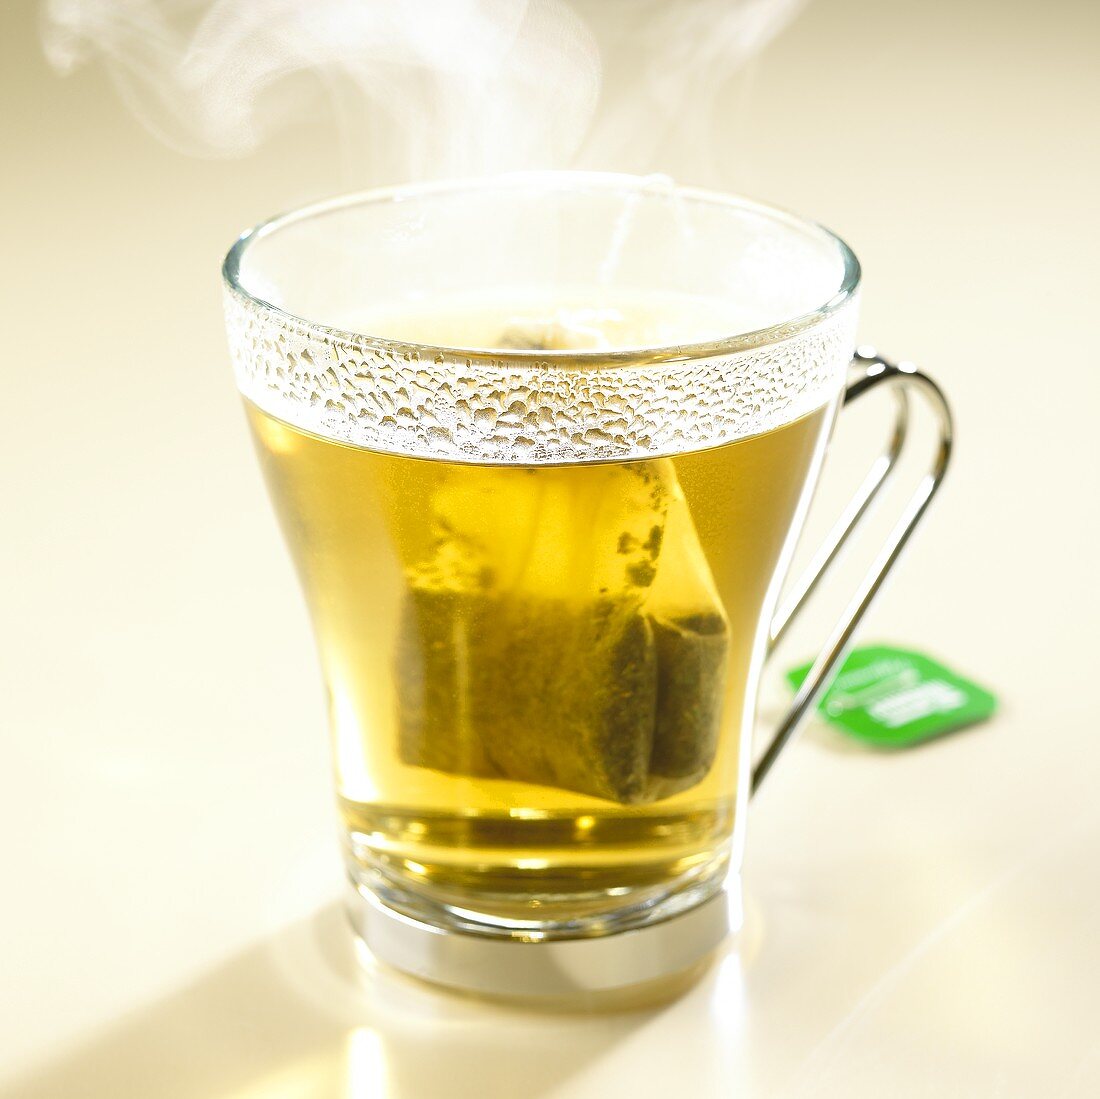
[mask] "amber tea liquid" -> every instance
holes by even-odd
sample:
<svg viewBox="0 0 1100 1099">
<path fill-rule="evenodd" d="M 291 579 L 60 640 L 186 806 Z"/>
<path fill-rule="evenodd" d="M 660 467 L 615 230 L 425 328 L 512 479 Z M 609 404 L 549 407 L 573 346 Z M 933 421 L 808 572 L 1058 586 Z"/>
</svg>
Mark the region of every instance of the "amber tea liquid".
<svg viewBox="0 0 1100 1099">
<path fill-rule="evenodd" d="M 745 776 L 747 738 L 765 633 L 793 530 L 832 421 L 831 404 L 767 432 L 722 445 L 620 462 L 460 462 L 369 450 L 304 432 L 247 405 L 267 480 L 309 604 L 326 681 L 341 811 L 352 875 L 393 906 L 445 926 L 523 937 L 578 934 L 612 911 L 619 927 L 671 893 L 702 896 L 720 882 Z M 678 310 L 649 301 L 578 313 L 508 307 L 407 314 L 393 321 L 396 336 L 438 344 L 575 348 L 650 342 L 674 328 Z"/>
</svg>

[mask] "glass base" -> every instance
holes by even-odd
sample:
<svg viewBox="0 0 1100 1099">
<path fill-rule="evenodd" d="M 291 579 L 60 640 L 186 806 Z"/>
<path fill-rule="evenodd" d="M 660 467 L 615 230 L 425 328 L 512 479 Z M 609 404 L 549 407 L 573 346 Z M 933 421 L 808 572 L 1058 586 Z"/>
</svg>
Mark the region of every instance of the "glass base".
<svg viewBox="0 0 1100 1099">
<path fill-rule="evenodd" d="M 347 863 L 350 880 L 363 896 L 375 898 L 387 909 L 444 932 L 527 943 L 600 937 L 630 931 L 669 920 L 702 904 L 719 892 L 728 871 L 729 847 L 725 844 L 678 863 L 671 874 L 668 861 L 657 862 L 642 873 L 632 867 L 630 877 L 606 868 L 597 876 L 576 873 L 555 879 L 553 892 L 532 883 L 517 888 L 515 882 L 493 874 L 471 883 L 450 873 L 427 876 L 419 863 L 415 873 L 406 859 L 391 859 L 356 846 L 349 847 Z"/>
<path fill-rule="evenodd" d="M 639 990 L 673 993 L 701 968 L 730 931 L 741 927 L 741 881 L 734 875 L 723 883 L 717 878 L 706 896 L 696 889 L 651 907 L 645 919 L 638 919 L 627 929 L 605 927 L 601 932 L 588 922 L 578 936 L 553 938 L 529 931 L 524 935 L 485 934 L 472 929 L 471 922 L 452 913 L 452 925 L 446 928 L 415 918 L 388 905 L 373 889 L 353 884 L 349 907 L 352 923 L 363 944 L 375 958 L 416 977 L 448 988 L 500 998 L 549 1002 L 562 1006 L 609 1006 L 607 996 L 628 990 L 633 994 L 622 1006 L 635 1006 Z"/>
</svg>

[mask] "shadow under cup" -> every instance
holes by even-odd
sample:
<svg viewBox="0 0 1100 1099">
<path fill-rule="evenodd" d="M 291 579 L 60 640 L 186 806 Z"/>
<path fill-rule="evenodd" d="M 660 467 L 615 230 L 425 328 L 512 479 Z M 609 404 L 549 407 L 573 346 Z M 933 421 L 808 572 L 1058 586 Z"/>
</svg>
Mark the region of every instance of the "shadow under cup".
<svg viewBox="0 0 1100 1099">
<path fill-rule="evenodd" d="M 432 927 L 521 941 L 595 937 L 652 924 L 703 903 L 741 864 L 753 706 L 774 605 L 819 469 L 854 345 L 858 266 L 847 246 L 821 228 L 751 202 L 624 176 L 553 173 L 368 193 L 315 206 L 268 222 L 239 240 L 224 265 L 231 354 L 268 485 L 309 604 L 326 683 L 338 790 L 350 875 L 362 897 Z"/>
</svg>

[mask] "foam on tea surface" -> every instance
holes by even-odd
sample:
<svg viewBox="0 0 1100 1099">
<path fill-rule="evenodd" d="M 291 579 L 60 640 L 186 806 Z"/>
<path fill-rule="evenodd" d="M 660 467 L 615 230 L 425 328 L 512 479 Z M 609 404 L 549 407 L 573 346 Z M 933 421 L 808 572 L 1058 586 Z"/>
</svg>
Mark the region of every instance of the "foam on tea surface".
<svg viewBox="0 0 1100 1099">
<path fill-rule="evenodd" d="M 686 349 L 728 336 L 735 313 L 723 303 L 676 294 L 591 288 L 548 297 L 509 290 L 367 309 L 354 321 L 357 331 L 322 328 L 264 308 L 233 289 L 227 291 L 227 311 L 239 388 L 248 399 L 271 415 L 324 438 L 388 452 L 475 462 L 554 463 L 670 455 L 749 437 L 793 421 L 826 403 L 838 391 L 853 340 L 854 310 L 846 308 L 809 327 L 794 325 L 787 334 L 775 329 L 735 353 L 700 355 Z M 550 342 L 553 349 L 514 346 Z"/>
<path fill-rule="evenodd" d="M 351 329 L 390 340 L 487 352 L 495 350 L 543 350 L 567 352 L 641 350 L 717 340 L 737 329 L 739 319 L 732 305 L 717 299 L 667 292 L 629 291 L 608 287 L 595 290 L 588 288 L 449 294 L 427 307 L 424 301 L 372 309 L 349 319 Z"/>
</svg>

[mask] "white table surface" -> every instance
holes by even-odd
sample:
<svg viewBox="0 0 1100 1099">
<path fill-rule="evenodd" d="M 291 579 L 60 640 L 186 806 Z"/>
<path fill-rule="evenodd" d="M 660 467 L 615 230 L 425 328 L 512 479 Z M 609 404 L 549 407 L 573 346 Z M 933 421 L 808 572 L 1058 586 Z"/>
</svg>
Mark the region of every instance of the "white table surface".
<svg viewBox="0 0 1100 1099">
<path fill-rule="evenodd" d="M 1097 5 L 815 0 L 756 66 L 725 89 L 717 164 L 725 184 L 811 214 L 844 233 L 863 258 L 867 279 L 862 332 L 916 359 L 945 383 L 958 413 L 960 446 L 949 486 L 864 633 L 928 650 L 998 691 L 1002 712 L 985 726 L 894 756 L 853 749 L 825 727 L 810 728 L 752 807 L 745 926 L 699 983 L 671 1004 L 591 1017 L 503 1009 L 439 993 L 386 970 L 356 968 L 336 902 L 341 888 L 319 686 L 303 608 L 261 490 L 230 379 L 220 328 L 217 260 L 236 230 L 270 212 L 351 184 L 332 174 L 329 131 L 286 133 L 244 161 L 194 161 L 160 146 L 123 112 L 102 73 L 87 69 L 62 82 L 47 72 L 34 46 L 32 6 L 18 1 L 0 12 L 4 205 L 0 210 L 3 413 L 0 564 L 0 835 L 4 836 L 0 926 L 0 1093 L 21 1099 L 362 1096 L 620 1096 L 1092 1097 L 1100 1093 L 1100 759 L 1096 717 L 1098 592 L 1097 131 Z M 821 503 L 835 504 L 877 438 L 870 411 L 837 447 Z M 811 650 L 848 578 L 843 573 L 788 648 L 788 664 Z"/>
</svg>

